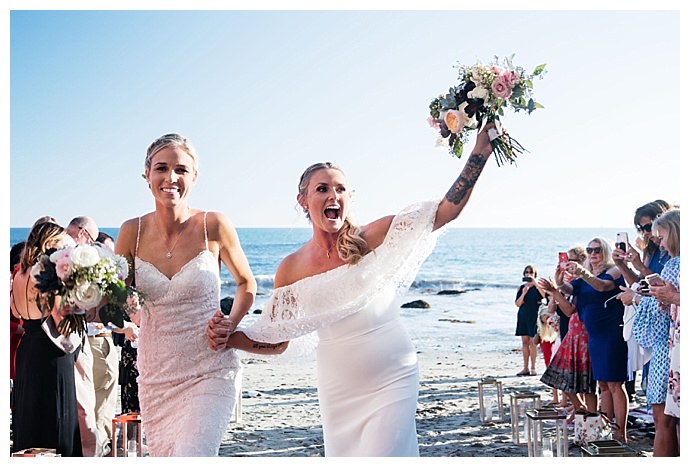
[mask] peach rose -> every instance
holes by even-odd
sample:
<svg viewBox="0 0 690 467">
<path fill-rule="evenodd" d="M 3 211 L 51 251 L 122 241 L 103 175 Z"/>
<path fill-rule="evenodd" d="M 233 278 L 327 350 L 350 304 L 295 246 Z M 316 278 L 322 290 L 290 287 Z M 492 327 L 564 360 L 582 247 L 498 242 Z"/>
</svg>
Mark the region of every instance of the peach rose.
<svg viewBox="0 0 690 467">
<path fill-rule="evenodd" d="M 444 121 L 449 130 L 453 133 L 460 133 L 469 122 L 470 119 L 464 111 L 464 107 L 466 107 L 467 103 L 462 103 L 459 110 L 450 110 L 446 113 Z"/>
</svg>

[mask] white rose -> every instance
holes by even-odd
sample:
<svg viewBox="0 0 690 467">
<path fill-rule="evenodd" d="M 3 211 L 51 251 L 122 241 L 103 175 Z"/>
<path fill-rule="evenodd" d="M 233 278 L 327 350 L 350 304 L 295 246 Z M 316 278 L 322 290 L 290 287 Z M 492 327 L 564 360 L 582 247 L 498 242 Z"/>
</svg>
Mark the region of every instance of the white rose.
<svg viewBox="0 0 690 467">
<path fill-rule="evenodd" d="M 129 274 L 129 266 L 126 258 L 120 255 L 114 255 L 114 261 L 118 271 L 118 277 L 122 280 L 126 279 Z"/>
<path fill-rule="evenodd" d="M 96 307 L 100 302 L 102 298 L 102 294 L 100 288 L 95 284 L 87 282 L 82 282 L 75 287 L 73 297 L 75 305 L 82 310 L 87 310 Z"/>
<path fill-rule="evenodd" d="M 100 256 L 97 248 L 93 246 L 89 245 L 79 245 L 73 249 L 71 253 L 70 258 L 75 266 L 80 267 L 91 267 L 97 264 L 100 259 Z"/>
<path fill-rule="evenodd" d="M 477 99 L 482 99 L 486 102 L 488 100 L 489 94 L 488 90 L 486 88 L 479 86 L 478 86 L 468 93 L 468 98 Z"/>
</svg>

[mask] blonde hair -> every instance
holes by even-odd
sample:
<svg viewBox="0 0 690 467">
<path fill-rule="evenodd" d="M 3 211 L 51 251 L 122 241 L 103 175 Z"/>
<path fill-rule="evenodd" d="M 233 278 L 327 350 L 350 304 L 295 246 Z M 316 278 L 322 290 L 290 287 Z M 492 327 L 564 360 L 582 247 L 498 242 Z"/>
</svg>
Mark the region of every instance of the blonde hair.
<svg viewBox="0 0 690 467">
<path fill-rule="evenodd" d="M 336 250 L 340 259 L 346 263 L 352 265 L 357 264 L 371 249 L 364 238 L 361 235 L 361 228 L 353 222 L 349 216 L 344 219 L 344 223 L 338 233 L 336 244 Z M 338 166 L 330 162 L 325 162 L 321 163 L 316 163 L 308 167 L 301 176 L 298 186 L 298 193 L 303 196 L 307 196 L 307 188 L 310 180 L 313 174 L 320 170 L 331 169 L 340 171 L 344 176 L 344 171 Z M 309 212 L 305 209 L 306 216 L 309 220 Z"/>
<path fill-rule="evenodd" d="M 556 315 L 545 310 L 545 311 L 540 310 L 539 315 L 537 319 L 537 333 L 543 342 L 556 342 L 558 335 L 554 327 L 549 324 L 547 319 L 547 323 L 542 322 L 542 316 L 547 314 L 551 318 L 558 317 Z"/>
<path fill-rule="evenodd" d="M 608 241 L 604 239 L 599 237 L 595 237 L 588 242 L 588 247 L 592 242 L 599 243 L 602 249 L 603 259 L 599 266 L 599 271 L 594 271 L 590 261 L 589 255 L 588 255 L 584 265 L 585 268 L 596 275 L 598 275 L 606 271 L 610 268 L 614 266 L 612 255 L 612 249 L 611 245 Z"/>
<path fill-rule="evenodd" d="M 198 173 L 198 158 L 196 150 L 190 140 L 176 133 L 170 133 L 160 137 L 150 144 L 146 152 L 145 169 L 150 169 L 151 165 L 151 160 L 154 154 L 167 147 L 180 148 L 192 157 L 193 161 L 193 166 L 195 173 Z"/>
<path fill-rule="evenodd" d="M 660 227 L 667 231 L 667 236 L 665 240 L 665 245 L 667 250 L 671 257 L 680 256 L 680 209 L 672 209 L 667 211 L 656 219 L 653 221 L 653 229 L 656 233 Z"/>
<path fill-rule="evenodd" d="M 584 264 L 588 257 L 586 251 L 585 247 L 584 247 L 580 245 L 576 245 L 569 249 L 567 253 L 570 253 L 577 258 L 577 262 L 580 264 Z"/>
</svg>

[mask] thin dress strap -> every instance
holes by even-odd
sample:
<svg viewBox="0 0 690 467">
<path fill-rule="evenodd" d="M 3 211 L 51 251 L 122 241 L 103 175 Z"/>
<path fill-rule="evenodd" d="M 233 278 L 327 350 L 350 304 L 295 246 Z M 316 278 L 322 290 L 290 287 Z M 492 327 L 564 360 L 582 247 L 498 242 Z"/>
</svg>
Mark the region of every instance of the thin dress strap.
<svg viewBox="0 0 690 467">
<path fill-rule="evenodd" d="M 138 254 L 138 246 L 140 237 L 141 223 L 141 217 L 139 217 L 138 220 L 138 226 L 137 237 L 135 247 L 135 259 Z"/>
<path fill-rule="evenodd" d="M 208 243 L 208 239 L 206 221 L 207 211 L 205 211 L 204 214 L 204 230 L 205 238 L 206 250 L 210 249 L 209 248 Z"/>
</svg>

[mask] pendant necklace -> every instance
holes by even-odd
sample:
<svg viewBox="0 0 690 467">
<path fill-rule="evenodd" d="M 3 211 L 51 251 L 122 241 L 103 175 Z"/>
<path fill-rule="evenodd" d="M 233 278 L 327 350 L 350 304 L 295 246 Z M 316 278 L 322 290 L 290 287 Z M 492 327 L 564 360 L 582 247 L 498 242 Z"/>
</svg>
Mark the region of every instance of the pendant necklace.
<svg viewBox="0 0 690 467">
<path fill-rule="evenodd" d="M 327 249 L 319 244 L 319 243 L 314 240 L 314 244 L 315 242 L 320 248 L 325 250 L 326 251 L 326 255 L 329 260 L 330 258 L 330 254 L 331 250 L 333 247 L 333 245 Z"/>
<path fill-rule="evenodd" d="M 178 234 L 176 239 L 172 246 L 169 250 L 164 241 L 160 243 L 162 243 L 164 247 L 167 251 L 166 255 L 167 259 L 172 259 L 174 249 L 182 234 L 186 228 L 191 217 L 191 215 L 184 223 L 183 227 Z M 156 215 L 154 212 L 154 222 L 159 233 L 162 237 L 161 231 L 158 224 Z"/>
</svg>

